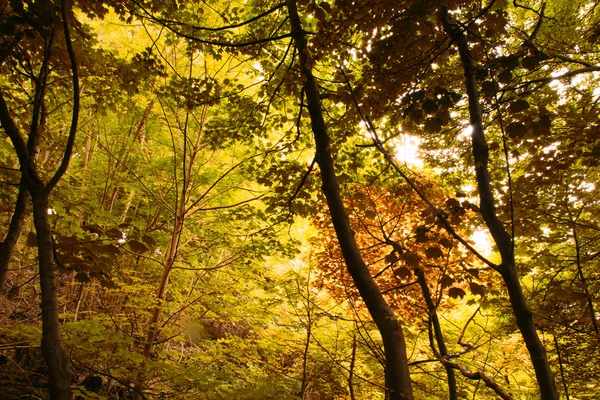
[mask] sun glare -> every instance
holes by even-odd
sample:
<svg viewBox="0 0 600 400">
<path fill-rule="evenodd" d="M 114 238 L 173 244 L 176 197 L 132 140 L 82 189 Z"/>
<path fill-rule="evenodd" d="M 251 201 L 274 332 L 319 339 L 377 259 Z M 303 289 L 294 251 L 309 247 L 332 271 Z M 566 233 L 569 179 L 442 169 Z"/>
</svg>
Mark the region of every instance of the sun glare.
<svg viewBox="0 0 600 400">
<path fill-rule="evenodd" d="M 459 138 L 462 140 L 470 140 L 472 135 L 473 129 L 472 125 L 469 124 L 463 131 L 459 133 Z"/>
<path fill-rule="evenodd" d="M 474 244 L 475 249 L 483 255 L 488 258 L 492 256 L 494 252 L 493 248 L 492 239 L 488 231 L 486 230 L 478 230 L 474 231 L 470 238 L 470 239 Z"/>
<path fill-rule="evenodd" d="M 405 134 L 400 135 L 400 143 L 397 144 L 395 150 L 395 155 L 397 160 L 402 163 L 411 166 L 415 166 L 421 168 L 423 167 L 423 162 L 419 156 L 419 149 L 420 139 L 417 137 Z"/>
</svg>

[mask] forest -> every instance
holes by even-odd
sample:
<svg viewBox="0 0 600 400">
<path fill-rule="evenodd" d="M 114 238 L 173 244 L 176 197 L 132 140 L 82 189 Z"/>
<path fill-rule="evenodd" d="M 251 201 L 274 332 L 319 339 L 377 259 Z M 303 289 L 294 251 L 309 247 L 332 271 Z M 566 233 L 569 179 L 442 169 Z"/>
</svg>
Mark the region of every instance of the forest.
<svg viewBox="0 0 600 400">
<path fill-rule="evenodd" d="M 600 169 L 600 1 L 594 0 L 0 0 L 0 398 L 4 399 L 393 400 L 434 399 L 597 399 L 600 388 Z"/>
</svg>

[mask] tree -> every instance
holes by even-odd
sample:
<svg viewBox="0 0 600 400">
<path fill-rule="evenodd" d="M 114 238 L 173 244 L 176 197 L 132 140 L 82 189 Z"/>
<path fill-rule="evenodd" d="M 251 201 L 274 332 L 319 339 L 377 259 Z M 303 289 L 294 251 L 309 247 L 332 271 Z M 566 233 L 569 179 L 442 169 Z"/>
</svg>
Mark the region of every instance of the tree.
<svg viewBox="0 0 600 400">
<path fill-rule="evenodd" d="M 0 40 L 0 122 L 8 140 L 0 144 L 0 165 L 5 173 L 0 194 L 7 235 L 0 247 L 0 282 L 11 286 L 0 298 L 0 371 L 9 396 L 44 396 L 47 375 L 51 397 L 105 397 L 234 398 L 401 398 L 526 397 L 538 392 L 545 398 L 593 396 L 597 390 L 598 308 L 598 143 L 597 42 L 600 17 L 595 3 L 518 1 L 479 3 L 464 1 L 293 1 L 203 2 L 151 1 L 55 2 L 7 2 L 0 15 L 3 34 Z M 35 267 L 40 264 L 43 350 L 48 376 L 36 356 L 40 322 L 31 305 L 38 303 Z M 315 227 L 319 230 L 312 244 L 322 250 L 315 258 L 297 258 Z M 415 163 L 397 156 L 406 138 L 412 139 Z"/>
<path fill-rule="evenodd" d="M 60 9 L 61 13 L 60 18 L 56 9 L 40 10 L 49 14 L 36 16 L 39 22 L 44 22 L 49 25 L 42 25 L 41 30 L 48 30 L 41 35 L 43 42 L 43 56 L 39 73 L 35 81 L 35 92 L 31 122 L 27 144 L 9 111 L 4 95 L 0 92 L 0 120 L 16 151 L 21 167 L 22 179 L 31 196 L 38 248 L 40 283 L 42 294 L 42 352 L 49 369 L 49 390 L 52 397 L 58 399 L 71 399 L 70 387 L 71 377 L 68 358 L 63 345 L 60 331 L 52 234 L 48 219 L 48 203 L 49 195 L 68 168 L 77 130 L 79 115 L 79 76 L 77 63 L 71 40 L 68 20 L 70 11 L 63 0 Z M 44 184 L 34 160 L 35 152 L 40 140 L 39 136 L 46 127 L 46 116 L 45 102 L 51 53 L 55 34 L 61 21 L 65 41 L 72 72 L 73 110 L 69 134 L 62 161 L 54 174 L 48 182 Z M 17 218 L 19 210 L 15 212 Z"/>
<path fill-rule="evenodd" d="M 311 120 L 312 131 L 315 137 L 316 154 L 315 159 L 320 168 L 323 191 L 327 200 L 328 207 L 348 270 L 382 336 L 385 352 L 386 391 L 389 390 L 389 396 L 391 400 L 413 398 L 406 353 L 406 349 L 403 332 L 395 314 L 383 297 L 371 275 L 361 255 L 353 233 L 346 215 L 329 147 L 329 139 L 321 108 L 320 96 L 318 88 L 309 66 L 308 61 L 310 54 L 297 10 L 295 0 L 288 0 L 286 4 L 289 10 L 292 27 L 292 35 L 299 53 L 300 65 L 304 81 L 304 91 Z"/>
</svg>

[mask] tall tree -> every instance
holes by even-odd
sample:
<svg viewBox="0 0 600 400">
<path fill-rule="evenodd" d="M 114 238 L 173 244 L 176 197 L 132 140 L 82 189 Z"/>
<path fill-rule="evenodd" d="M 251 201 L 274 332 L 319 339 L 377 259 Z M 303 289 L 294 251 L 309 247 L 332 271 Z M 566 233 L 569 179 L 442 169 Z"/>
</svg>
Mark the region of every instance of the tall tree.
<svg viewBox="0 0 600 400">
<path fill-rule="evenodd" d="M 33 215 L 37 239 L 39 264 L 40 284 L 42 295 L 42 352 L 48 367 L 49 375 L 48 384 L 51 397 L 57 399 L 71 399 L 71 373 L 69 367 L 69 360 L 63 345 L 60 328 L 53 243 L 51 227 L 48 220 L 49 196 L 68 168 L 78 127 L 80 100 L 79 73 L 70 34 L 69 21 L 71 11 L 63 0 L 58 10 L 52 6 L 48 9 L 38 9 L 40 20 L 48 24 L 41 28 L 47 30 L 43 36 L 43 56 L 39 73 L 35 82 L 35 94 L 27 143 L 23 137 L 12 116 L 3 94 L 0 92 L 0 120 L 5 131 L 11 140 L 19 160 L 24 183 L 30 193 L 33 206 Z M 50 69 L 51 55 L 55 36 L 58 32 L 63 34 L 71 66 L 72 78 L 73 108 L 69 134 L 61 163 L 47 183 L 44 182 L 35 163 L 34 156 L 46 123 L 45 101 Z"/>
<path fill-rule="evenodd" d="M 306 95 L 311 124 L 315 140 L 316 154 L 315 158 L 320 168 L 323 191 L 327 200 L 329 211 L 344 258 L 351 276 L 382 336 L 385 352 L 386 393 L 391 400 L 413 399 L 411 380 L 408 366 L 404 336 L 397 317 L 382 295 L 362 257 L 350 226 L 341 195 L 329 146 L 329 139 L 322 111 L 319 90 L 308 63 L 310 55 L 304 31 L 302 27 L 295 0 L 287 0 L 286 4 L 288 8 L 292 29 L 292 33 L 299 56 L 300 68 L 304 79 L 303 91 Z"/>
<path fill-rule="evenodd" d="M 514 251 L 514 239 L 504 228 L 497 214 L 493 192 L 491 188 L 490 176 L 488 168 L 489 158 L 489 149 L 484 133 L 483 120 L 479 102 L 479 92 L 476 79 L 476 71 L 466 38 L 458 26 L 450 20 L 447 8 L 443 8 L 441 17 L 445 30 L 455 43 L 458 49 L 464 71 L 465 83 L 469 106 L 470 123 L 472 128 L 472 149 L 480 202 L 480 208 L 482 216 L 493 238 L 502 260 L 497 269 L 502 276 L 508 290 L 510 300 L 518 326 L 522 334 L 534 367 L 542 399 L 555 400 L 558 396 L 554 376 L 549 364 L 546 350 L 537 333 L 532 314 L 529 308 L 520 283 Z"/>
</svg>

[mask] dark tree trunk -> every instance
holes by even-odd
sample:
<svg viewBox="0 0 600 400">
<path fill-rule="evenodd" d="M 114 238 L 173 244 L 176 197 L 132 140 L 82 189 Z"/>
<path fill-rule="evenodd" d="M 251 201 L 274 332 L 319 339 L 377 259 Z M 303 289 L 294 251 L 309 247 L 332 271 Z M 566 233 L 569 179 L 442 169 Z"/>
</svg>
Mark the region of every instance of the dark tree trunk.
<svg viewBox="0 0 600 400">
<path fill-rule="evenodd" d="M 297 10 L 295 0 L 286 0 L 292 29 L 292 36 L 299 54 L 301 71 L 305 79 L 304 86 L 316 148 L 316 160 L 320 168 L 323 192 L 326 198 L 330 214 L 341 250 L 349 272 L 362 298 L 382 337 L 385 354 L 385 377 L 387 396 L 390 400 L 412 400 L 413 396 L 403 333 L 397 317 L 381 293 L 361 255 L 345 211 L 329 147 L 329 140 L 322 112 L 317 85 L 310 69 L 307 65 L 308 55 L 307 43 Z"/>
<path fill-rule="evenodd" d="M 14 210 L 8 230 L 4 240 L 0 245 L 0 292 L 2 289 L 6 279 L 10 261 L 15 247 L 21 234 L 23 222 L 25 218 L 28 198 L 28 192 L 26 184 L 22 178 L 21 178 Z"/>
<path fill-rule="evenodd" d="M 414 271 L 422 291 L 429 313 L 429 320 L 433 328 L 440 356 L 444 357 L 448 356 L 448 353 L 438 316 L 437 315 L 436 307 L 433 301 L 424 272 L 417 267 Z M 448 387 L 448 400 L 458 400 L 456 380 L 454 370 L 451 366 L 444 364 L 447 375 Z M 431 343 L 434 351 L 435 353 L 435 348 L 433 343 Z"/>
<path fill-rule="evenodd" d="M 535 372 L 541 395 L 541 399 L 546 400 L 554 400 L 559 398 L 555 382 L 554 375 L 551 370 L 547 357 L 546 350 L 539 337 L 534 323 L 532 314 L 528 307 L 527 302 L 522 290 L 518 275 L 516 264 L 504 264 L 501 273 L 509 294 L 510 301 L 516 321 L 518 327 L 522 335 L 531 359 Z"/>
<path fill-rule="evenodd" d="M 522 290 L 515 261 L 513 239 L 503 226 L 497 215 L 488 167 L 489 159 L 489 151 L 484 132 L 476 78 L 476 72 L 467 41 L 461 27 L 451 22 L 447 9 L 443 7 L 441 16 L 445 31 L 454 42 L 458 50 L 464 71 L 466 90 L 469 104 L 470 122 L 473 129 L 472 138 L 472 148 L 476 176 L 480 200 L 480 208 L 482 216 L 501 256 L 502 262 L 498 268 L 507 288 L 511 305 L 516 319 L 517 326 L 521 333 L 531 359 L 535 372 L 542 400 L 558 400 L 558 394 L 553 374 L 548 361 L 546 351 L 537 333 L 533 318 Z"/>
<path fill-rule="evenodd" d="M 65 41 L 72 68 L 73 92 L 73 109 L 70 129 L 62 159 L 55 173 L 45 185 L 39 175 L 34 159 L 35 147 L 39 142 L 40 134 L 44 127 L 46 115 L 43 104 L 49 67 L 52 39 L 47 41 L 39 79 L 35 81 L 36 87 L 29 137 L 27 145 L 12 117 L 2 92 L 0 92 L 0 122 L 15 149 L 21 167 L 22 181 L 29 191 L 33 206 L 33 216 L 38 244 L 38 257 L 41 295 L 42 331 L 41 350 L 48 369 L 48 387 L 51 400 L 71 400 L 71 377 L 68 358 L 62 341 L 58 308 L 58 298 L 55 273 L 54 248 L 51 229 L 48 219 L 48 200 L 51 192 L 68 169 L 74 145 L 78 124 L 80 104 L 80 92 L 78 70 L 69 30 L 67 0 L 61 0 L 61 10 Z"/>
<path fill-rule="evenodd" d="M 71 381 L 68 359 L 62 340 L 59 318 L 53 242 L 51 230 L 48 219 L 48 196 L 44 190 L 32 183 L 30 190 L 32 197 L 34 222 L 38 244 L 39 269 L 41 293 L 42 297 L 41 305 L 42 313 L 42 334 L 41 349 L 48 368 L 48 385 L 52 400 L 64 400 L 71 399 L 70 385 Z"/>
</svg>

